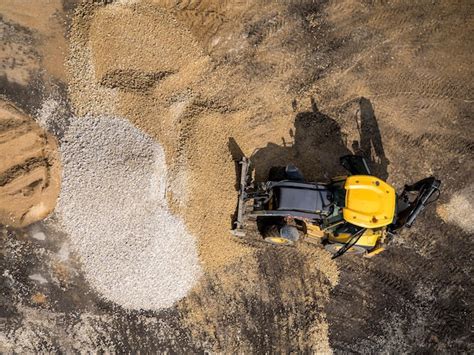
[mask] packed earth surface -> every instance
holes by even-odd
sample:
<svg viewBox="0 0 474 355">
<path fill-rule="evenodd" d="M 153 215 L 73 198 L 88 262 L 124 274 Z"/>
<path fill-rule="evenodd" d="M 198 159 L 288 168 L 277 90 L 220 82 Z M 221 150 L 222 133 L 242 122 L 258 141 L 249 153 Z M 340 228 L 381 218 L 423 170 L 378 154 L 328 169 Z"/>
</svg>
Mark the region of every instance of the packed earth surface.
<svg viewBox="0 0 474 355">
<path fill-rule="evenodd" d="M 1 353 L 48 352 L 192 352 L 243 353 L 296 352 L 343 353 L 415 352 L 472 353 L 472 248 L 474 192 L 473 172 L 474 38 L 474 4 L 470 1 L 293 1 L 131 0 L 104 1 L 57 0 L 41 1 L 1 0 L 0 5 L 0 234 L 1 238 L 0 347 Z M 235 161 L 243 156 L 252 157 L 256 180 L 265 180 L 271 167 L 294 163 L 310 181 L 325 181 L 344 172 L 337 158 L 350 152 L 365 156 L 375 174 L 399 189 L 431 174 L 443 181 L 440 199 L 425 210 L 413 227 L 398 235 L 384 252 L 371 259 L 348 255 L 334 260 L 321 246 L 301 244 L 296 247 L 280 247 L 237 239 L 229 233 L 237 204 L 238 168 Z"/>
</svg>

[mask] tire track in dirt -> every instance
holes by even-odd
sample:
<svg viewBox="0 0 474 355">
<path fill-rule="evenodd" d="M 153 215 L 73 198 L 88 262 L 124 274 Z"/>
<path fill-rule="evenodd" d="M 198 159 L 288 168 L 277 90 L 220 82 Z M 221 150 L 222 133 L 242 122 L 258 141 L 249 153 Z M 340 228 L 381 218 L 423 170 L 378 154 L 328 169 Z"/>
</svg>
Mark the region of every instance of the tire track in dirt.
<svg viewBox="0 0 474 355">
<path fill-rule="evenodd" d="M 421 149 L 430 152 L 430 154 L 436 154 L 433 151 L 443 154 L 449 153 L 453 157 L 460 155 L 471 155 L 474 151 L 474 140 L 470 138 L 466 138 L 448 134 L 426 133 L 419 135 L 408 134 L 392 126 L 392 130 L 385 136 L 389 140 L 397 141 L 403 145 L 404 149 L 409 150 Z"/>
<path fill-rule="evenodd" d="M 202 290 L 191 295 L 183 302 L 182 307 L 192 315 L 189 324 L 194 337 L 200 339 L 211 348 L 218 349 L 249 351 L 256 349 L 276 350 L 283 348 L 287 349 L 313 351 L 329 351 L 323 340 L 328 329 L 324 327 L 324 306 L 327 301 L 327 286 L 332 282 L 321 266 L 310 262 L 309 258 L 319 254 L 321 262 L 330 258 L 324 250 L 313 251 L 311 255 L 296 248 L 290 248 L 286 251 L 269 247 L 258 247 L 256 263 L 250 258 L 243 258 L 238 264 L 230 265 L 220 272 L 222 276 L 208 275 Z M 251 263 L 247 266 L 258 268 L 258 273 L 248 272 L 240 264 Z M 238 330 L 231 325 L 237 322 L 241 325 Z"/>
<path fill-rule="evenodd" d="M 395 301 L 388 304 L 380 304 L 380 312 L 384 312 L 388 306 L 389 312 L 400 312 L 400 306 L 408 307 L 418 314 L 423 314 L 426 319 L 425 324 L 436 334 L 438 327 L 448 323 L 452 327 L 443 333 L 442 338 L 448 339 L 463 331 L 466 327 L 470 312 L 463 300 L 465 300 L 468 292 L 464 281 L 469 274 L 459 266 L 468 264 L 471 256 L 458 254 L 467 247 L 468 241 L 461 232 L 461 237 L 450 237 L 449 247 L 440 242 L 440 236 L 444 233 L 451 234 L 452 226 L 438 226 L 438 230 L 434 232 L 420 233 L 413 233 L 409 236 L 401 236 L 405 243 L 411 243 L 413 250 L 403 252 L 395 246 L 394 254 L 388 256 L 388 260 L 369 265 L 375 275 L 375 284 L 371 285 L 372 289 L 378 289 L 388 295 Z M 422 253 L 422 245 L 430 245 Z M 424 291 L 420 293 L 416 290 L 429 290 L 428 294 Z M 449 295 L 444 294 L 449 287 Z M 402 267 L 410 264 L 409 268 Z M 448 278 L 442 275 L 450 275 Z M 392 253 L 391 249 L 388 253 Z"/>
<path fill-rule="evenodd" d="M 429 74 L 424 74 L 401 72 L 394 72 L 392 75 L 394 79 L 388 83 L 382 83 L 373 87 L 377 94 L 376 96 L 392 96 L 403 95 L 412 98 L 428 97 L 434 99 L 452 99 L 464 101 L 474 101 L 474 97 L 473 86 L 469 79 L 465 79 L 460 82 L 454 82 L 450 79 L 439 75 Z M 369 79 L 375 83 L 378 81 Z"/>
</svg>

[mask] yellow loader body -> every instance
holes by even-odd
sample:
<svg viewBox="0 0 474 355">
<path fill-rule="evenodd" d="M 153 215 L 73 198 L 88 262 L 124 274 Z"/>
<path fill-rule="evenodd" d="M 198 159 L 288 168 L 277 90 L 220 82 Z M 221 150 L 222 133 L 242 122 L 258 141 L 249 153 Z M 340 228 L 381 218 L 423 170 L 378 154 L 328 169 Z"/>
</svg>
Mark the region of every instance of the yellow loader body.
<svg viewBox="0 0 474 355">
<path fill-rule="evenodd" d="M 365 228 L 379 228 L 391 224 L 394 218 L 396 205 L 396 193 L 394 188 L 382 180 L 373 176 L 355 175 L 347 178 L 343 188 L 346 190 L 345 206 L 343 209 L 343 218 L 348 222 L 357 226 Z"/>
</svg>

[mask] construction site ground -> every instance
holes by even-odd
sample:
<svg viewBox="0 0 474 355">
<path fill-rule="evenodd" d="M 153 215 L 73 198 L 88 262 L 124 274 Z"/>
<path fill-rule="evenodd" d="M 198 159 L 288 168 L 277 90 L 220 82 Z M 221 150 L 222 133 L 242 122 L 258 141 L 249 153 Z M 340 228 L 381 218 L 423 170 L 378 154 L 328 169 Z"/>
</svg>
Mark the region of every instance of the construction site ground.
<svg viewBox="0 0 474 355">
<path fill-rule="evenodd" d="M 474 76 L 474 3 L 470 1 L 290 1 L 134 0 L 100 1 L 59 0 L 39 1 L 4 0 L 0 1 L 0 270 L 0 352 L 221 352 L 228 353 L 319 352 L 392 353 L 411 352 L 472 353 L 472 237 L 474 230 L 473 134 Z M 320 246 L 303 244 L 288 248 L 240 240 L 229 233 L 236 208 L 239 173 L 235 160 L 244 155 L 252 159 L 256 180 L 265 180 L 271 167 L 291 163 L 299 167 L 307 180 L 322 181 L 344 173 L 338 157 L 352 153 L 366 155 L 374 173 L 398 188 L 433 174 L 442 181 L 441 197 L 420 216 L 414 226 L 396 237 L 385 252 L 371 259 L 347 255 L 335 260 Z M 163 244 L 154 245 L 156 235 L 162 236 Z"/>
</svg>

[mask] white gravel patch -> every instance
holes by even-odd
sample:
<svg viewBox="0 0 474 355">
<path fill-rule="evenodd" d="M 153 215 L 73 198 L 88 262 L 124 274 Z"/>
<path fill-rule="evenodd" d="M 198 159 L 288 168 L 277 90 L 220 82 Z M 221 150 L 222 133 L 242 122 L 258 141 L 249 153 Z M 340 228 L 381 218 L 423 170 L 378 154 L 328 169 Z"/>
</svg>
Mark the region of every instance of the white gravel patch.
<svg viewBox="0 0 474 355">
<path fill-rule="evenodd" d="M 72 118 L 61 144 L 63 170 L 62 187 L 57 210 L 66 231 L 70 235 L 72 247 L 80 256 L 86 277 L 92 286 L 105 298 L 129 309 L 157 309 L 168 307 L 186 295 L 200 276 L 200 267 L 195 242 L 180 219 L 169 211 L 166 199 L 166 188 L 167 170 L 163 148 L 124 119 L 109 117 L 90 117 Z"/>
<path fill-rule="evenodd" d="M 44 284 L 48 283 L 47 279 L 46 279 L 40 274 L 33 274 L 29 276 L 29 279 L 39 282 L 40 284 Z"/>
</svg>

